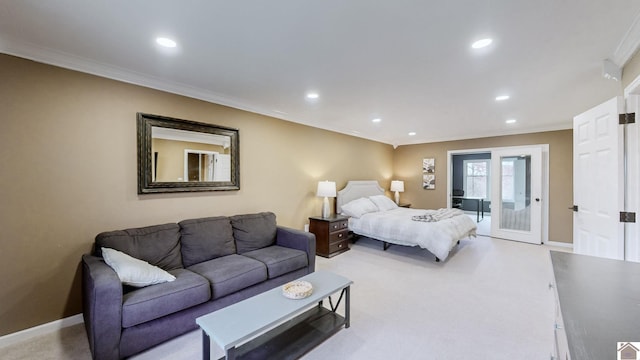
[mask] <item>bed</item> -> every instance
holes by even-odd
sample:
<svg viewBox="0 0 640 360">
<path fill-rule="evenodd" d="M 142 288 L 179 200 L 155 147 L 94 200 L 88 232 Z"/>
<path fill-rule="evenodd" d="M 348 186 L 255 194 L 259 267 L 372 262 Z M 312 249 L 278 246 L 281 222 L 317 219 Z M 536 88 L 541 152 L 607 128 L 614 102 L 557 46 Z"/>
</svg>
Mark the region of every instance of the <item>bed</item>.
<svg viewBox="0 0 640 360">
<path fill-rule="evenodd" d="M 349 181 L 344 189 L 340 190 L 337 195 L 336 208 L 337 212 L 349 216 L 348 224 L 349 228 L 355 235 L 382 241 L 384 250 L 391 244 L 410 246 L 418 246 L 429 251 L 436 256 L 436 261 L 446 260 L 450 252 L 462 239 L 476 235 L 476 223 L 460 209 L 437 209 L 433 210 L 404 208 L 398 206 L 390 199 L 384 195 L 385 192 L 376 181 L 367 181 Z"/>
</svg>

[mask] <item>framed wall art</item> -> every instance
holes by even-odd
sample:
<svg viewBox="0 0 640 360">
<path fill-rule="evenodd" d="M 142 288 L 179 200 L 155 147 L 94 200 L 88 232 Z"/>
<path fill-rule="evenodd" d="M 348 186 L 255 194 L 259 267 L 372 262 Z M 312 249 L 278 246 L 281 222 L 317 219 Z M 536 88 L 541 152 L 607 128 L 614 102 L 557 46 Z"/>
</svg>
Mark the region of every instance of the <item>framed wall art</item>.
<svg viewBox="0 0 640 360">
<path fill-rule="evenodd" d="M 424 174 L 423 177 L 423 189 L 430 190 L 434 190 L 435 188 L 435 183 L 436 179 L 435 178 L 435 174 Z"/>
<path fill-rule="evenodd" d="M 424 158 L 423 161 L 423 173 L 426 174 L 434 174 L 435 172 L 435 159 L 433 158 Z"/>
<path fill-rule="evenodd" d="M 434 190 L 435 188 L 436 177 L 435 176 L 435 158 L 424 158 L 422 166 L 423 170 L 423 189 L 430 190 Z"/>
</svg>

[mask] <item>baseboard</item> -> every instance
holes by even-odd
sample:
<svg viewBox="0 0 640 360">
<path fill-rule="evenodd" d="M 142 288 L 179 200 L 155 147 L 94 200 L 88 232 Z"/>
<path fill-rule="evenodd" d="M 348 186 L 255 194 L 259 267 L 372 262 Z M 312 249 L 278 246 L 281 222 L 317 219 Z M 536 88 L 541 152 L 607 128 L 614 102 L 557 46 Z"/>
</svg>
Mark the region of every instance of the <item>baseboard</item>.
<svg viewBox="0 0 640 360">
<path fill-rule="evenodd" d="M 78 324 L 83 323 L 83 314 L 78 314 L 69 317 L 54 321 L 6 335 L 0 337 L 0 348 L 27 340 L 37 336 L 46 334 L 60 330 L 60 329 Z"/>
<path fill-rule="evenodd" d="M 545 242 L 545 245 L 560 247 L 571 248 L 573 248 L 573 244 L 571 243 L 562 242 L 552 241 L 549 241 Z"/>
</svg>

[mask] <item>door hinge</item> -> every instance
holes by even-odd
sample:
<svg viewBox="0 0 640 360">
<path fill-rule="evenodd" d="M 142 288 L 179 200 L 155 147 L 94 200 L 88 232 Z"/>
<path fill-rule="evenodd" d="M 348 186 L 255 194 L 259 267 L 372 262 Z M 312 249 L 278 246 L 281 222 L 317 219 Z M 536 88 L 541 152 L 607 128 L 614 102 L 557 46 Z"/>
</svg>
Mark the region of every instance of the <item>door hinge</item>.
<svg viewBox="0 0 640 360">
<path fill-rule="evenodd" d="M 635 113 L 627 113 L 625 114 L 619 114 L 619 123 L 620 125 L 629 124 L 635 123 Z"/>
<path fill-rule="evenodd" d="M 636 213 L 634 212 L 620 212 L 620 222 L 627 223 L 635 223 L 636 221 Z"/>
</svg>

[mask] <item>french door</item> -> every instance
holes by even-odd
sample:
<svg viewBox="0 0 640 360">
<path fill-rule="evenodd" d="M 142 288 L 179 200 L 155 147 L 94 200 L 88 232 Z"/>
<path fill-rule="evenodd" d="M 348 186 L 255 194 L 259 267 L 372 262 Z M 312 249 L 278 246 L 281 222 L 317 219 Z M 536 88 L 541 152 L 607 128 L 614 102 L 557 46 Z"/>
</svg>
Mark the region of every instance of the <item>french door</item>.
<svg viewBox="0 0 640 360">
<path fill-rule="evenodd" d="M 491 236 L 506 239 L 538 244 L 542 243 L 542 203 L 543 199 L 542 188 L 542 147 L 513 147 L 511 148 L 502 148 L 491 151 L 491 172 L 492 176 L 491 207 Z"/>
</svg>

